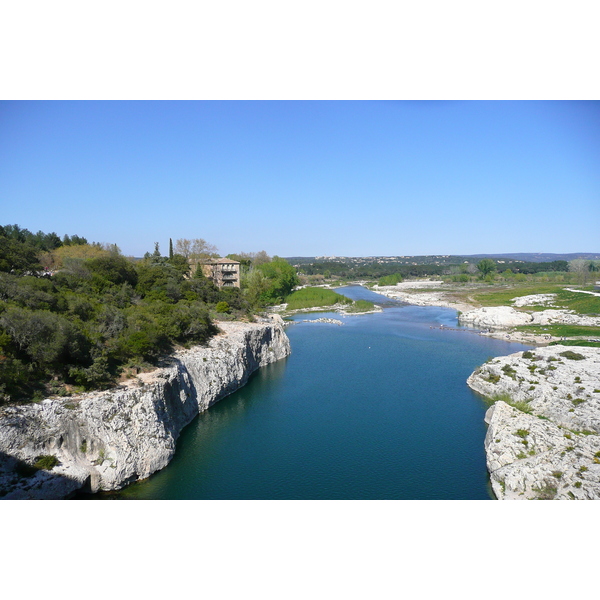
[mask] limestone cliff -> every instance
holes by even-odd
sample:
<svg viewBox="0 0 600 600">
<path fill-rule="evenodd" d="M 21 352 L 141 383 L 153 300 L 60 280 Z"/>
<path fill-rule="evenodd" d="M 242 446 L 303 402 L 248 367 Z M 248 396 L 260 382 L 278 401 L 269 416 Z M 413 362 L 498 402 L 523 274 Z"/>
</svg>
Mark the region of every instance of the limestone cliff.
<svg viewBox="0 0 600 600">
<path fill-rule="evenodd" d="M 251 373 L 260 367 L 285 357 L 290 353 L 290 345 L 279 316 L 274 315 L 260 323 L 219 323 L 223 333 L 212 339 L 206 347 L 197 347 L 174 354 L 169 360 L 167 366 L 139 376 L 125 385 L 107 391 L 89 393 L 62 399 L 46 399 L 40 403 L 6 408 L 0 411 L 0 498 L 15 499 L 38 498 L 62 498 L 81 488 L 90 492 L 119 489 L 136 480 L 146 478 L 168 464 L 175 451 L 175 444 L 180 431 L 199 413 L 245 384 Z M 54 456 L 60 463 L 52 469 L 32 471 L 31 467 L 39 456 Z"/>
<path fill-rule="evenodd" d="M 500 499 L 600 499 L 600 348 L 560 346 L 556 345 L 492 359 L 474 372 L 468 379 L 469 386 L 486 397 L 497 400 L 487 411 L 485 419 L 489 426 L 485 441 L 487 464 L 494 493 Z"/>
</svg>

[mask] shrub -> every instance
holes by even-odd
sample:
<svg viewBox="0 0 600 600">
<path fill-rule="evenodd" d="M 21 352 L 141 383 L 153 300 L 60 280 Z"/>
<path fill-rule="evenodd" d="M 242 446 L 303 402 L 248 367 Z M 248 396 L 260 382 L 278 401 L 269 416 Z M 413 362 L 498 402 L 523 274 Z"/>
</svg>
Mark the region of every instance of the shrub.
<svg viewBox="0 0 600 600">
<path fill-rule="evenodd" d="M 402 281 L 403 279 L 401 274 L 393 274 L 391 275 L 384 276 L 379 279 L 378 284 L 380 286 L 393 286 Z"/>
<path fill-rule="evenodd" d="M 89 346 L 85 337 L 75 324 L 66 317 L 47 311 L 32 311 L 15 308 L 11 308 L 4 313 L 0 319 L 0 324 L 6 331 L 21 351 L 27 354 L 32 360 L 40 365 L 53 365 L 67 363 L 73 360 L 85 360 L 88 354 Z"/>
<path fill-rule="evenodd" d="M 562 356 L 568 359 L 573 360 L 585 360 L 585 356 L 582 355 L 578 353 L 569 350 L 561 353 L 559 354 Z"/>
<path fill-rule="evenodd" d="M 59 464 L 57 457 L 52 455 L 44 455 L 36 457 L 36 461 L 33 466 L 38 469 L 51 470 Z"/>
<path fill-rule="evenodd" d="M 557 493 L 557 487 L 552 484 L 553 483 L 546 482 L 544 486 L 537 489 L 538 494 L 537 499 L 542 500 L 553 500 Z"/>
<path fill-rule="evenodd" d="M 513 379 L 515 379 L 516 372 L 517 371 L 510 366 L 509 364 L 503 366 L 501 370 L 508 376 L 512 378 Z"/>
<path fill-rule="evenodd" d="M 231 311 L 230 307 L 228 303 L 224 301 L 221 301 L 216 304 L 215 308 L 216 312 L 221 313 L 228 313 Z"/>
</svg>

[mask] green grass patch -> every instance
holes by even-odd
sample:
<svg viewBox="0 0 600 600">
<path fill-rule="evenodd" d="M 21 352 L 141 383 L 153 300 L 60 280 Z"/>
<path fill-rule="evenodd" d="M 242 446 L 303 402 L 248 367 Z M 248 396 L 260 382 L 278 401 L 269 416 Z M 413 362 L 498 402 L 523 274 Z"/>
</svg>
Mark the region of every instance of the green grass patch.
<svg viewBox="0 0 600 600">
<path fill-rule="evenodd" d="M 36 461 L 33 466 L 37 469 L 51 470 L 60 463 L 56 456 L 50 455 L 44 455 L 36 457 Z"/>
<path fill-rule="evenodd" d="M 530 295 L 538 294 L 559 293 L 566 284 L 555 284 L 541 283 L 537 285 L 528 282 L 524 285 L 507 285 L 500 288 L 493 288 L 489 290 L 482 291 L 473 295 L 474 300 L 483 306 L 494 306 L 511 305 L 514 298 Z"/>
<path fill-rule="evenodd" d="M 561 351 L 560 356 L 562 356 L 570 360 L 585 360 L 585 356 L 582 355 L 569 350 L 568 351 L 562 352 Z"/>
<path fill-rule="evenodd" d="M 550 346 L 557 345 L 571 346 L 588 347 L 600 347 L 600 342 L 592 342 L 584 340 L 567 340 L 565 341 L 552 342 L 549 344 Z"/>
<path fill-rule="evenodd" d="M 600 327 L 559 324 L 553 324 L 544 326 L 534 325 L 519 326 L 517 329 L 519 331 L 537 334 L 549 334 L 555 337 L 600 337 Z"/>
<path fill-rule="evenodd" d="M 551 305 L 555 307 L 569 309 L 581 314 L 600 314 L 600 297 L 564 290 L 570 284 L 564 283 L 553 284 L 546 282 L 535 283 L 528 281 L 521 285 L 515 284 L 509 284 L 502 286 L 495 286 L 487 290 L 482 290 L 473 295 L 473 299 L 482 306 L 497 306 L 506 305 L 510 306 L 515 298 L 528 295 L 553 293 L 558 296 L 547 307 L 527 307 L 528 310 L 543 310 Z"/>
<path fill-rule="evenodd" d="M 326 306 L 331 306 L 337 304 L 351 304 L 352 300 L 333 291 L 325 288 L 308 287 L 296 291 L 289 295 L 285 300 L 288 310 L 293 310 Z"/>
<path fill-rule="evenodd" d="M 580 314 L 600 314 L 600 297 L 582 293 L 572 292 L 563 289 L 557 292 L 557 297 L 554 303 L 558 306 L 573 310 Z"/>
<path fill-rule="evenodd" d="M 532 414 L 532 411 L 529 405 L 526 401 L 517 401 L 512 398 L 508 393 L 500 393 L 488 397 L 484 397 L 486 404 L 491 405 L 499 401 L 503 401 L 511 406 L 516 409 L 527 414 Z"/>
<path fill-rule="evenodd" d="M 357 300 L 350 306 L 345 308 L 344 310 L 349 313 L 365 312 L 374 310 L 375 306 L 373 303 L 365 300 Z"/>
</svg>

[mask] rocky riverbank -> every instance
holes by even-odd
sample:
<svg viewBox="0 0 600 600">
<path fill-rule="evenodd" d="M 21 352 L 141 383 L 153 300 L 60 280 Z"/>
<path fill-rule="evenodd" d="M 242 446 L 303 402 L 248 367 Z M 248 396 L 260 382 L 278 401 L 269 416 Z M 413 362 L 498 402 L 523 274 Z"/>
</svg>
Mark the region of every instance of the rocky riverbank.
<svg viewBox="0 0 600 600">
<path fill-rule="evenodd" d="M 373 285 L 373 291 L 389 298 L 399 300 L 406 303 L 418 306 L 440 306 L 454 309 L 460 312 L 468 311 L 475 308 L 473 305 L 452 299 L 449 295 L 452 288 L 442 281 L 408 281 L 401 282 L 393 286 L 385 286 Z"/>
<path fill-rule="evenodd" d="M 487 464 L 494 493 L 498 499 L 600 499 L 600 348 L 558 346 L 558 345 L 496 358 L 479 367 L 469 378 L 467 383 L 473 390 L 496 402 L 487 411 L 485 419 L 489 426 L 485 440 Z"/>
<path fill-rule="evenodd" d="M 518 296 L 516 291 L 512 302 L 513 306 L 478 307 L 453 299 L 454 287 L 441 281 L 406 281 L 393 286 L 374 286 L 373 290 L 387 297 L 397 299 L 417 306 L 439 306 L 452 308 L 458 311 L 458 320 L 460 324 L 480 328 L 483 335 L 534 345 L 545 345 L 561 339 L 548 334 L 534 333 L 514 330 L 518 326 L 529 325 L 545 326 L 557 324 L 600 327 L 600 317 L 577 314 L 570 310 L 548 308 L 540 311 L 536 309 L 552 303 L 556 294 L 541 294 Z M 534 310 L 524 310 L 529 307 Z"/>
<path fill-rule="evenodd" d="M 485 441 L 487 464 L 494 493 L 498 499 L 600 499 L 600 348 L 546 345 L 561 338 L 514 330 L 518 326 L 559 324 L 600 327 L 600 317 L 577 314 L 573 311 L 550 308 L 556 294 L 514 295 L 513 306 L 477 307 L 452 301 L 452 288 L 439 281 L 426 282 L 405 282 L 396 286 L 374 289 L 379 293 L 419 306 L 445 306 L 459 311 L 459 323 L 481 328 L 480 334 L 539 346 L 535 350 L 492 359 L 474 372 L 467 381 L 469 387 L 494 402 L 484 417 L 489 425 Z"/>
<path fill-rule="evenodd" d="M 119 489 L 134 481 L 146 478 L 168 464 L 175 451 L 175 444 L 180 432 L 197 414 L 244 385 L 256 369 L 285 357 L 290 353 L 290 345 L 279 316 L 272 315 L 258 323 L 223 322 L 219 324 L 223 333 L 212 339 L 206 347 L 197 347 L 174 354 L 165 367 L 141 375 L 123 385 L 107 391 L 88 393 L 63 399 L 53 398 L 38 403 L 0 409 L 0 499 L 55 499 L 67 497 L 77 490 L 93 492 Z"/>
</svg>

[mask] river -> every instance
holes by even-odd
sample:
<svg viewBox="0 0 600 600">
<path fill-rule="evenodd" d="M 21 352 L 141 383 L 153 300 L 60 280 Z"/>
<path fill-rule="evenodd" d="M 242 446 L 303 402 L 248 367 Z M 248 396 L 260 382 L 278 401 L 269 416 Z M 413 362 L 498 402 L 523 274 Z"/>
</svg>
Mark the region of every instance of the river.
<svg viewBox="0 0 600 600">
<path fill-rule="evenodd" d="M 470 372 L 489 358 L 529 348 L 520 344 L 477 335 L 474 330 L 458 326 L 454 309 L 411 306 L 389 300 L 357 285 L 336 290 L 354 299 L 366 299 L 385 305 L 382 312 L 341 317 L 338 313 L 296 314 L 287 330 L 293 354 L 254 373 L 247 385 L 203 413 L 182 431 L 172 463 L 148 479 L 134 484 L 116 494 L 94 496 L 100 498 L 149 499 L 491 499 L 484 450 L 486 404 L 465 385 Z M 302 322 L 323 317 L 339 319 L 344 325 Z"/>
</svg>

